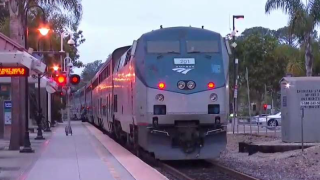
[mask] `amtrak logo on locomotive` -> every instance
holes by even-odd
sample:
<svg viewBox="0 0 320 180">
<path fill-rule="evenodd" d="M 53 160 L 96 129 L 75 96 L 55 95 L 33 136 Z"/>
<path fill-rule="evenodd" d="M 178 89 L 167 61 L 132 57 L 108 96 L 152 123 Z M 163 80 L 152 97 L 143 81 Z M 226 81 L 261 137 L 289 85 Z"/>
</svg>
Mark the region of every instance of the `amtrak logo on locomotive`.
<svg viewBox="0 0 320 180">
<path fill-rule="evenodd" d="M 174 71 L 177 72 L 184 74 L 186 74 L 195 68 L 195 58 L 174 58 L 174 62 L 175 68 L 171 69 Z"/>
<path fill-rule="evenodd" d="M 184 74 L 186 74 L 190 71 L 194 69 L 194 67 L 192 68 L 180 67 L 180 66 L 177 68 L 171 69 L 174 71 Z M 190 67 L 192 66 L 187 66 Z"/>
</svg>

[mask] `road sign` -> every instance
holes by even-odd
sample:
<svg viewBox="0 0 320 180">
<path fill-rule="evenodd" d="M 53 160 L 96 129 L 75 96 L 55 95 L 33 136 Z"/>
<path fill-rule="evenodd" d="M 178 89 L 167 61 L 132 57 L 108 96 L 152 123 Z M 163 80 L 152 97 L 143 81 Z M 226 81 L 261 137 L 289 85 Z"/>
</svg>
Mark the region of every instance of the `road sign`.
<svg viewBox="0 0 320 180">
<path fill-rule="evenodd" d="M 236 48 L 237 44 L 237 42 L 236 44 L 235 42 L 230 45 L 234 48 Z"/>
<path fill-rule="evenodd" d="M 12 105 L 11 101 L 4 101 L 4 119 L 5 125 L 11 125 L 12 123 L 12 116 L 11 111 Z"/>
<path fill-rule="evenodd" d="M 237 91 L 239 90 L 235 89 L 234 94 L 234 98 L 238 98 L 237 97 L 238 92 Z"/>
</svg>

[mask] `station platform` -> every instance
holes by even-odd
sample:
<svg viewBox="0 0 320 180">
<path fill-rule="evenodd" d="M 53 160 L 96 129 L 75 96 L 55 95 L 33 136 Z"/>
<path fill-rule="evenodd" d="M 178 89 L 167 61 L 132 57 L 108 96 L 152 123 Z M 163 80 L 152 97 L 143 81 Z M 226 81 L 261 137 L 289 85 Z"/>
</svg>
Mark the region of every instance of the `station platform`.
<svg viewBox="0 0 320 180">
<path fill-rule="evenodd" d="M 19 179 L 28 180 L 168 180 L 167 178 L 122 147 L 100 131 L 88 123 L 72 122 L 73 135 L 66 136 L 64 129 L 66 125 L 61 125 L 53 130 L 52 135 L 45 143 L 40 156 L 30 169 Z"/>
</svg>

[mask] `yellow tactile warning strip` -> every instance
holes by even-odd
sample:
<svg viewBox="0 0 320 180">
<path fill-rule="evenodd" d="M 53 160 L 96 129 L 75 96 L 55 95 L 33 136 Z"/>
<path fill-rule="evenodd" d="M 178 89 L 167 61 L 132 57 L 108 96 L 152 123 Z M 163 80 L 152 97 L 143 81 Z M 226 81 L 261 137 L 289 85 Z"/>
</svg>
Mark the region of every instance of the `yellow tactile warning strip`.
<svg viewBox="0 0 320 180">
<path fill-rule="evenodd" d="M 94 141 L 90 141 L 96 152 L 104 163 L 106 164 L 109 171 L 112 176 L 115 180 L 121 180 L 121 178 L 111 162 L 109 162 L 107 157 L 105 157 L 105 156 L 100 148 L 99 149 L 95 143 L 92 142 Z"/>
<path fill-rule="evenodd" d="M 122 147 L 110 138 L 97 129 L 91 125 L 87 123 L 85 123 L 85 125 L 88 129 L 108 150 L 126 169 L 136 180 L 168 180 L 166 177 L 150 166 Z"/>
</svg>

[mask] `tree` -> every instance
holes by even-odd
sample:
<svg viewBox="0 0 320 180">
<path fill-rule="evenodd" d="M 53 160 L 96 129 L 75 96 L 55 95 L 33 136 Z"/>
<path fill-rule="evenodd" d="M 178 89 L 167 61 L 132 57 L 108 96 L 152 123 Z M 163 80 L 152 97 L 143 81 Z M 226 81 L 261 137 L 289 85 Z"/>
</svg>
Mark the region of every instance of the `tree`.
<svg viewBox="0 0 320 180">
<path fill-rule="evenodd" d="M 99 70 L 103 64 L 102 61 L 103 60 L 97 60 L 91 63 L 86 64 L 84 69 L 81 74 L 82 81 L 85 83 L 91 80 L 94 76 Z"/>
<path fill-rule="evenodd" d="M 244 33 L 237 40 L 236 56 L 238 57 L 239 61 L 239 77 L 240 75 L 239 83 L 240 89 L 246 82 L 245 77 L 246 67 L 249 71 L 250 95 L 251 99 L 257 103 L 258 107 L 261 107 L 262 102 L 265 100 L 265 86 L 267 86 L 269 91 L 275 92 L 280 90 L 279 80 L 285 76 L 288 60 L 287 56 L 281 56 L 281 50 L 284 50 L 283 46 L 288 46 L 286 45 L 282 45 L 274 34 L 275 31 L 269 30 L 265 28 L 255 27 L 245 30 Z"/>
<path fill-rule="evenodd" d="M 25 47 L 24 40 L 24 17 L 25 11 L 30 5 L 37 4 L 43 6 L 49 6 L 62 7 L 63 12 L 72 12 L 71 14 L 77 23 L 80 21 L 82 13 L 82 8 L 80 0 L 9 0 L 8 4 L 10 16 L 10 25 L 9 23 L 10 31 L 10 37 L 19 44 Z M 18 150 L 20 146 L 19 137 L 22 131 L 19 128 L 19 118 L 27 118 L 23 116 L 25 108 L 21 105 L 21 109 L 18 104 L 13 104 L 16 102 L 24 101 L 25 96 L 23 89 L 25 82 L 22 78 L 12 78 L 11 84 L 12 86 L 12 103 L 13 101 L 12 108 L 12 127 L 10 143 L 10 150 Z M 22 114 L 20 117 L 19 114 Z"/>
<path fill-rule="evenodd" d="M 298 41 L 297 37 L 293 34 L 292 33 L 289 27 L 287 26 L 284 27 L 279 29 L 275 31 L 274 35 L 276 36 L 281 44 L 284 44 L 296 47 L 297 45 L 297 41 Z"/>
<path fill-rule="evenodd" d="M 300 0 L 267 0 L 265 7 L 265 13 L 269 13 L 273 10 L 278 9 L 282 9 L 285 13 L 289 15 L 289 27 L 295 35 L 299 38 L 303 45 L 305 49 L 305 60 L 306 76 L 312 76 L 314 56 L 312 50 L 312 35 L 316 27 L 320 21 L 320 0 L 312 0 L 308 1 L 306 5 Z"/>
</svg>

